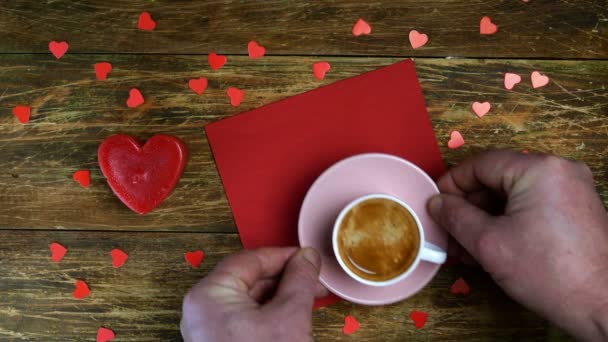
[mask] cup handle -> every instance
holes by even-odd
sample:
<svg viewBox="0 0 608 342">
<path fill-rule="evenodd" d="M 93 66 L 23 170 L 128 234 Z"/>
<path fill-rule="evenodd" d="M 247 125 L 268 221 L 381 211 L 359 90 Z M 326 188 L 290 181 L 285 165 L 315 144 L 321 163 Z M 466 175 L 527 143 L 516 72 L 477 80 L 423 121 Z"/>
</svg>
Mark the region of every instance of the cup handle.
<svg viewBox="0 0 608 342">
<path fill-rule="evenodd" d="M 437 264 L 442 264 L 446 261 L 447 257 L 447 253 L 443 250 L 437 246 L 429 242 L 425 242 L 420 254 L 420 258 L 425 261 Z"/>
</svg>

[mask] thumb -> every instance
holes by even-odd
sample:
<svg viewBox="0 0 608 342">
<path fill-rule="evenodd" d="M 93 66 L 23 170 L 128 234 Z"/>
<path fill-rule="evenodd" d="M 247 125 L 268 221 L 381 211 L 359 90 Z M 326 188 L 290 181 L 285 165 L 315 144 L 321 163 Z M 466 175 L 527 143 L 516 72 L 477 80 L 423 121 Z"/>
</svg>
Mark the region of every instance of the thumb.
<svg viewBox="0 0 608 342">
<path fill-rule="evenodd" d="M 475 259 L 480 260 L 480 253 L 479 249 L 481 236 L 489 229 L 492 218 L 489 214 L 467 201 L 465 198 L 452 195 L 443 194 L 432 197 L 428 203 L 428 208 L 430 216 L 461 244 Z"/>
</svg>

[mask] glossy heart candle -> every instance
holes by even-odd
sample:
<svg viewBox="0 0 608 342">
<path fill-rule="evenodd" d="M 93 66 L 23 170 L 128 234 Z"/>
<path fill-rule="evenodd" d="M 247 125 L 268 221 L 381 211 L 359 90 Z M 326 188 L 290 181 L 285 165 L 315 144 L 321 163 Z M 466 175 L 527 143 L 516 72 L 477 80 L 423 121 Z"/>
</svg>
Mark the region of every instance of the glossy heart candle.
<svg viewBox="0 0 608 342">
<path fill-rule="evenodd" d="M 140 214 L 146 214 L 160 204 L 174 188 L 182 174 L 187 158 L 187 149 L 184 143 L 172 136 L 166 135 L 156 135 L 149 139 L 143 146 L 134 138 L 130 136 L 120 134 L 108 137 L 100 145 L 98 151 L 98 161 L 102 172 L 110 187 L 119 199 L 133 211 Z"/>
</svg>

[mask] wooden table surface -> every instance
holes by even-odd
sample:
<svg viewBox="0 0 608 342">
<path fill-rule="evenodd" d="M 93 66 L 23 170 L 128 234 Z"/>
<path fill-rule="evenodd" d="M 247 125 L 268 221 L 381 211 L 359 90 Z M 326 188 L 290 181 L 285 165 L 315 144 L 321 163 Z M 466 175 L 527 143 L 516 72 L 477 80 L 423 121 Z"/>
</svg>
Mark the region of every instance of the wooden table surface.
<svg viewBox="0 0 608 342">
<path fill-rule="evenodd" d="M 604 203 L 608 204 L 608 8 L 606 0 L 530 0 L 529 4 L 519 0 L 287 1 L 220 0 L 214 1 L 167 0 L 145 1 L 4 0 L 0 2 L 0 275 L 0 341 L 94 341 L 99 326 L 114 329 L 117 341 L 180 341 L 178 326 L 183 293 L 225 256 L 240 249 L 236 228 L 202 127 L 208 123 L 413 56 L 438 141 L 448 166 L 484 149 L 502 147 L 548 152 L 586 161 L 594 171 L 597 187 Z M 483 271 L 458 265 L 443 268 L 427 288 L 408 300 L 384 307 L 367 307 L 343 302 L 314 313 L 314 336 L 317 341 L 464 340 L 568 340 L 567 335 L 507 298 Z M 191 156 L 177 189 L 160 207 L 143 217 L 128 210 L 111 192 L 99 170 L 95 155 L 98 145 L 106 137 L 118 131 L 145 138 L 157 133 L 173 134 L 187 142 Z M 125 107 L 126 95 L 131 87 L 141 88 L 147 102 L 136 110 Z M 188 90 L 187 80 L 201 75 L 209 78 L 209 88 L 202 97 Z M 199 270 L 184 263 L 183 252 L 202 248 L 207 253 Z M 414 51 L 408 44 L 408 32 L 413 29 L 429 34 L 428 45 Z M 55 240 L 70 249 L 61 263 L 50 263 L 48 245 Z M 157 22 L 156 31 L 146 32 L 135 29 L 140 12 L 149 11 Z M 67 40 L 71 49 L 58 61 L 46 49 L 50 40 Z M 83 301 L 71 298 L 75 279 L 86 279 L 93 293 Z M 109 60 L 115 67 L 107 81 L 96 81 L 92 64 Z M 129 252 L 130 258 L 121 269 L 111 268 L 109 250 L 117 247 Z M 32 105 L 31 122 L 21 126 L 10 112 L 18 104 Z M 224 91 L 231 85 L 247 91 L 240 108 L 231 107 Z M 333 68 L 322 82 L 312 78 L 311 63 L 328 60 Z M 218 71 L 210 71 L 206 55 L 212 51 L 228 55 L 228 64 Z M 360 16 L 370 23 L 374 32 L 369 36 L 352 37 L 351 26 Z M 535 69 L 550 76 L 552 82 L 544 88 L 531 89 L 528 75 Z M 525 80 L 512 91 L 503 90 L 502 75 L 506 71 L 520 73 Z M 491 101 L 494 109 L 481 120 L 470 112 L 470 103 L 483 100 Z M 454 296 L 448 291 L 451 283 L 463 276 L 472 288 L 469 296 Z M 354 315 L 362 325 L 359 331 L 348 337 L 341 332 L 344 315 Z M 479 19 L 486 14 L 500 27 L 496 35 L 480 36 Z M 467 144 L 455 151 L 445 147 L 450 130 L 462 131 Z M 91 187 L 83 189 L 70 178 L 76 169 L 91 169 Z M 268 48 L 266 57 L 250 61 L 246 48 L 251 39 Z M 425 328 L 416 330 L 408 316 L 413 309 L 429 313 Z"/>
</svg>

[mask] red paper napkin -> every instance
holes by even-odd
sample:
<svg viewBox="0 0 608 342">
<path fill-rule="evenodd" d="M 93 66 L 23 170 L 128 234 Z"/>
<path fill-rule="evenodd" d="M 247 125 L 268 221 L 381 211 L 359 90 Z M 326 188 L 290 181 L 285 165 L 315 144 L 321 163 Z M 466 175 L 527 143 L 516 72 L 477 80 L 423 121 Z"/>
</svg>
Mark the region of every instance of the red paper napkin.
<svg viewBox="0 0 608 342">
<path fill-rule="evenodd" d="M 244 248 L 254 248 L 266 246 L 298 246 L 297 225 L 300 206 L 308 189 L 320 174 L 337 161 L 356 154 L 374 152 L 393 154 L 415 163 L 435 179 L 445 171 L 412 61 L 406 60 L 389 66 L 276 102 L 206 126 L 206 131 Z M 316 302 L 317 307 L 333 303 L 335 297 Z"/>
</svg>

